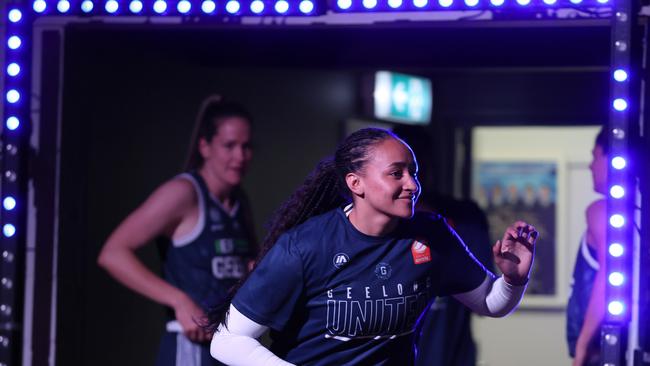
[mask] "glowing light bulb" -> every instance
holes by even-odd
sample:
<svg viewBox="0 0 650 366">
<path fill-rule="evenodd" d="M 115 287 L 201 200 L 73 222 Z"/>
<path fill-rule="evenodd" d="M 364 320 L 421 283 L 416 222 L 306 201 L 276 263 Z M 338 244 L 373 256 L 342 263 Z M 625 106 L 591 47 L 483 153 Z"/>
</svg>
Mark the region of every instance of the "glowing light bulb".
<svg viewBox="0 0 650 366">
<path fill-rule="evenodd" d="M 165 1 L 161 0 L 156 0 L 153 5 L 153 8 L 156 13 L 160 14 L 164 13 L 167 9 L 167 4 Z"/>
<path fill-rule="evenodd" d="M 627 80 L 628 76 L 627 72 L 625 70 L 621 69 L 618 69 L 614 71 L 613 76 L 615 80 L 619 82 L 623 82 Z"/>
<path fill-rule="evenodd" d="M 22 40 L 17 36 L 12 36 L 8 38 L 7 43 L 8 47 L 13 50 L 14 50 L 18 49 L 21 45 L 22 44 Z"/>
<path fill-rule="evenodd" d="M 609 279 L 609 283 L 614 286 L 620 286 L 623 284 L 624 280 L 624 276 L 619 272 L 614 272 L 610 274 L 608 278 Z"/>
<path fill-rule="evenodd" d="M 618 185 L 615 185 L 611 187 L 610 191 L 610 195 L 614 198 L 619 199 L 623 197 L 625 193 L 624 189 L 622 186 Z"/>
<path fill-rule="evenodd" d="M 33 4 L 33 8 L 35 12 L 39 13 L 43 13 L 46 9 L 47 7 L 47 3 L 43 0 L 35 0 Z"/>
<path fill-rule="evenodd" d="M 345 10 L 349 9 L 351 7 L 352 3 L 352 1 L 350 0 L 338 0 L 337 3 L 337 5 L 340 9 Z"/>
<path fill-rule="evenodd" d="M 15 235 L 16 229 L 12 224 L 5 224 L 3 227 L 3 234 L 7 237 L 11 237 Z"/>
<path fill-rule="evenodd" d="M 207 14 L 214 12 L 216 9 L 216 5 L 214 1 L 210 0 L 205 0 L 207 1 L 203 1 L 201 7 L 203 12 Z"/>
<path fill-rule="evenodd" d="M 283 0 L 280 0 L 276 2 L 274 8 L 276 12 L 282 14 L 286 13 L 289 9 L 289 4 L 287 1 Z"/>
<path fill-rule="evenodd" d="M 22 18 L 22 12 L 19 10 L 17 9 L 13 9 L 8 12 L 8 18 L 10 22 L 15 23 L 19 22 Z"/>
<path fill-rule="evenodd" d="M 240 9 L 240 4 L 239 2 L 234 0 L 231 0 L 227 2 L 226 7 L 226 11 L 231 14 L 233 14 L 237 13 Z"/>
<path fill-rule="evenodd" d="M 615 214 L 611 216 L 609 221 L 611 226 L 615 228 L 621 228 L 625 223 L 625 219 L 622 215 L 618 214 Z"/>
<path fill-rule="evenodd" d="M 3 200 L 3 206 L 5 209 L 5 210 L 9 211 L 13 210 L 16 206 L 16 201 L 13 197 L 9 196 Z"/>
<path fill-rule="evenodd" d="M 65 13 L 69 11 L 70 9 L 70 2 L 66 0 L 59 0 L 57 4 L 57 10 L 61 13 Z"/>
<path fill-rule="evenodd" d="M 105 4 L 105 10 L 109 13 L 114 13 L 118 11 L 119 7 L 119 3 L 115 0 L 108 0 Z"/>
<path fill-rule="evenodd" d="M 84 0 L 81 4 L 81 10 L 85 13 L 90 13 L 94 8 L 94 4 L 92 1 L 88 0 Z"/>
<path fill-rule="evenodd" d="M 608 304 L 608 311 L 613 315 L 620 315 L 622 314 L 624 310 L 624 306 L 622 302 L 618 301 L 613 301 Z"/>
<path fill-rule="evenodd" d="M 8 75 L 13 77 L 17 76 L 20 72 L 20 66 L 16 63 L 10 63 L 7 67 L 7 73 Z"/>
<path fill-rule="evenodd" d="M 625 99 L 621 98 L 618 98 L 613 101 L 613 106 L 615 110 L 619 111 L 623 111 L 627 109 L 628 105 L 627 101 Z"/>
<path fill-rule="evenodd" d="M 7 101 L 12 104 L 18 102 L 20 99 L 20 94 L 17 90 L 13 89 L 12 89 L 7 92 L 6 97 Z"/>
<path fill-rule="evenodd" d="M 609 247 L 609 253 L 614 257 L 619 257 L 623 255 L 624 253 L 624 247 L 619 243 L 612 243 Z"/>
<path fill-rule="evenodd" d="M 12 131 L 17 129 L 20 125 L 20 121 L 16 117 L 12 116 L 8 118 L 7 117 L 6 124 L 7 128 Z"/>
<path fill-rule="evenodd" d="M 303 14 L 307 14 L 311 13 L 314 9 L 314 4 L 312 1 L 308 0 L 302 0 L 299 5 L 299 9 Z"/>
<path fill-rule="evenodd" d="M 264 5 L 263 1 L 259 0 L 253 0 L 255 1 L 251 2 L 250 7 L 251 11 L 256 14 L 260 14 L 264 9 L 265 5 Z"/>
<path fill-rule="evenodd" d="M 617 156 L 613 158 L 611 162 L 612 167 L 618 170 L 624 169 L 626 165 L 626 161 L 623 157 Z"/>
<path fill-rule="evenodd" d="M 180 0 L 177 5 L 177 9 L 180 13 L 184 14 L 188 13 L 191 9 L 192 6 L 190 2 L 186 0 Z"/>
</svg>

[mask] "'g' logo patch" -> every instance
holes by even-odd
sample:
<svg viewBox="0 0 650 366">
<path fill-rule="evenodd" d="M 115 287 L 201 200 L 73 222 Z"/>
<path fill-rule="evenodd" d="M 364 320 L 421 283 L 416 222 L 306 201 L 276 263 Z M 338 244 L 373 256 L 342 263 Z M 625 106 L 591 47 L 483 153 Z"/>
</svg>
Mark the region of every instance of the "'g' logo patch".
<svg viewBox="0 0 650 366">
<path fill-rule="evenodd" d="M 378 263 L 375 269 L 375 275 L 379 278 L 385 280 L 389 279 L 391 275 L 392 271 L 392 270 L 391 266 L 387 263 L 382 262 Z"/>
</svg>

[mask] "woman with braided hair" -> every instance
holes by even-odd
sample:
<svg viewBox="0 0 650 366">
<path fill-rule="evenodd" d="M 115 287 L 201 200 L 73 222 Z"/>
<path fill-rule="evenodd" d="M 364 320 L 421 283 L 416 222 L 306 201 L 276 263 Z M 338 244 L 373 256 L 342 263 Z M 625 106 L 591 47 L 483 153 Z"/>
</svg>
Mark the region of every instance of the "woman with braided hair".
<svg viewBox="0 0 650 366">
<path fill-rule="evenodd" d="M 493 317 L 505 316 L 515 308 L 523 295 L 532 263 L 537 231 L 525 222 L 513 223 L 494 247 L 495 262 L 504 275 L 497 278 L 476 261 L 462 241 L 441 217 L 428 213 L 413 213 L 420 190 L 417 175 L 417 162 L 409 146 L 389 131 L 369 128 L 355 132 L 340 144 L 333 158 L 322 161 L 301 186 L 277 212 L 271 223 L 258 264 L 235 294 L 228 308 L 213 311 L 210 315 L 211 325 L 215 331 L 211 345 L 211 354 L 223 363 L 231 365 L 412 365 L 415 352 L 413 341 L 415 323 L 436 296 L 452 295 L 476 312 Z M 270 350 L 262 346 L 256 339 L 270 329 L 273 342 Z"/>
</svg>

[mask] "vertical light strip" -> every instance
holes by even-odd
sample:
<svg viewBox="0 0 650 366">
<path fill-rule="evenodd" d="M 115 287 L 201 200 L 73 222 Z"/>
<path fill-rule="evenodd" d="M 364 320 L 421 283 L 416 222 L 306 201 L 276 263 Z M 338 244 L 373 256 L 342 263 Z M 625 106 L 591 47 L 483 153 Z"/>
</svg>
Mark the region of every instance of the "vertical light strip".
<svg viewBox="0 0 650 366">
<path fill-rule="evenodd" d="M 632 253 L 630 239 L 631 219 L 629 209 L 629 200 L 634 191 L 631 186 L 629 170 L 630 166 L 628 150 L 628 142 L 630 134 L 629 123 L 630 117 L 638 108 L 638 100 L 631 100 L 630 83 L 632 75 L 630 57 L 631 41 L 631 5 L 629 0 L 616 1 L 615 15 L 612 19 L 612 33 L 610 89 L 609 145 L 608 156 L 610 163 L 608 178 L 607 217 L 607 242 L 610 247 L 615 243 L 622 246 L 623 253 Z M 606 321 L 617 323 L 625 322 L 629 318 L 630 300 L 630 254 L 616 255 L 608 254 L 607 259 L 607 271 L 606 278 L 623 279 L 606 282 Z"/>
<path fill-rule="evenodd" d="M 608 132 L 609 147 L 608 152 L 609 160 L 607 198 L 607 242 L 605 284 L 605 322 L 602 329 L 601 352 L 603 364 L 617 366 L 621 364 L 623 351 L 621 342 L 623 331 L 629 320 L 632 307 L 631 286 L 634 280 L 631 263 L 633 248 L 632 237 L 633 219 L 630 210 L 635 191 L 629 170 L 633 162 L 629 161 L 631 156 L 628 152 L 628 142 L 631 134 L 630 125 L 631 116 L 639 112 L 640 97 L 632 95 L 631 82 L 638 78 L 631 64 L 632 34 L 632 24 L 636 17 L 631 0 L 614 1 L 614 15 L 611 20 L 611 35 L 610 102 Z"/>
<path fill-rule="evenodd" d="M 2 133 L 0 176 L 2 191 L 0 214 L 0 364 L 13 365 L 20 359 L 21 325 L 23 308 L 22 304 L 24 265 L 25 235 L 25 187 L 26 179 L 23 158 L 29 130 L 29 110 L 30 82 L 31 26 L 32 12 L 48 13 L 48 6 L 56 3 L 8 1 L 2 14 L 6 32 L 3 40 L 5 56 L 1 66 L 5 81 L 2 93 L 3 98 Z"/>
</svg>

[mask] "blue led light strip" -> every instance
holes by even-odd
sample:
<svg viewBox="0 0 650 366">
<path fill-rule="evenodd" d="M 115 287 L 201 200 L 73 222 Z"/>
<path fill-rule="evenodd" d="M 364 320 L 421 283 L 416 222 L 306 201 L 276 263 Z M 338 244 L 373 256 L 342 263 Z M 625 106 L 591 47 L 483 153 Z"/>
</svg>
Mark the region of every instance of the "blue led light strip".
<svg viewBox="0 0 650 366">
<path fill-rule="evenodd" d="M 6 6 L 6 12 L 2 14 L 6 27 L 4 42 L 5 59 L 2 67 L 5 83 L 2 93 L 3 105 L 2 128 L 2 164 L 0 168 L 2 192 L 0 211 L 0 363 L 13 364 L 19 360 L 18 349 L 22 308 L 22 295 L 24 266 L 25 212 L 24 208 L 26 180 L 24 158 L 29 128 L 29 103 L 31 74 L 29 64 L 31 53 L 31 31 L 32 27 L 30 11 L 25 9 L 24 3 L 8 2 Z"/>
<path fill-rule="evenodd" d="M 31 10 L 38 15 L 60 15 L 111 16 L 193 16 L 200 17 L 223 16 L 313 16 L 325 14 L 325 7 L 322 1 L 318 0 L 33 0 Z"/>
<path fill-rule="evenodd" d="M 634 194 L 634 187 L 629 175 L 628 146 L 631 110 L 637 110 L 636 100 L 630 98 L 630 83 L 632 75 L 630 50 L 631 46 L 631 5 L 629 0 L 622 0 L 615 3 L 615 15 L 612 19 L 612 30 L 610 96 L 611 102 L 609 120 L 609 160 L 607 210 L 607 240 L 606 307 L 606 321 L 616 323 L 625 323 L 629 318 L 631 306 L 631 285 L 632 273 L 631 266 L 632 244 L 631 239 L 632 217 L 629 209 L 631 200 Z"/>
<path fill-rule="evenodd" d="M 612 8 L 611 0 L 330 0 L 330 7 L 332 11 L 345 13 L 350 12 L 386 12 L 460 10 L 490 10 L 509 9 L 517 11 L 528 11 L 533 10 L 537 11 L 546 9 L 561 8 L 589 8 L 593 9 L 604 8 Z"/>
<path fill-rule="evenodd" d="M 312 16 L 324 14 L 328 9 L 337 12 L 409 11 L 470 10 L 497 10 L 503 8 L 517 9 L 521 11 L 558 8 L 611 8 L 613 0 L 327 0 L 328 4 L 319 0 L 32 0 L 32 11 L 40 15 L 109 15 L 124 16 L 135 15 L 158 16 L 245 16 L 272 15 Z"/>
<path fill-rule="evenodd" d="M 633 98 L 631 82 L 638 79 L 631 62 L 632 34 L 632 24 L 636 17 L 631 0 L 620 0 L 615 3 L 614 14 L 611 21 L 612 39 L 611 49 L 610 108 L 608 130 L 609 147 L 608 152 L 609 165 L 608 174 L 607 205 L 607 234 L 606 269 L 605 278 L 605 320 L 601 332 L 601 362 L 606 365 L 617 366 L 621 364 L 623 352 L 622 336 L 631 317 L 632 305 L 632 286 L 634 279 L 632 260 L 634 249 L 632 238 L 633 223 L 632 206 L 636 189 L 630 173 L 631 157 L 628 153 L 628 143 L 631 133 L 631 117 L 639 112 L 640 97 Z"/>
</svg>

